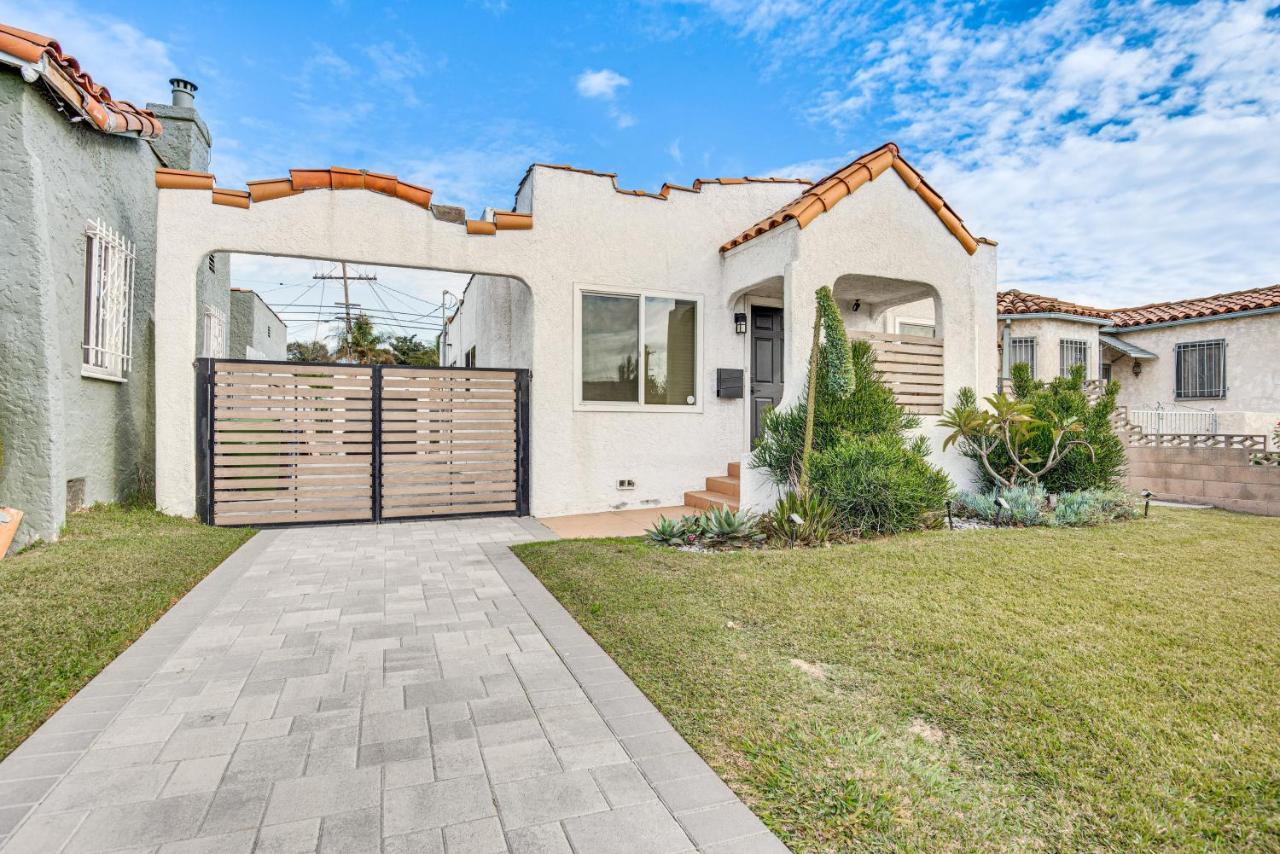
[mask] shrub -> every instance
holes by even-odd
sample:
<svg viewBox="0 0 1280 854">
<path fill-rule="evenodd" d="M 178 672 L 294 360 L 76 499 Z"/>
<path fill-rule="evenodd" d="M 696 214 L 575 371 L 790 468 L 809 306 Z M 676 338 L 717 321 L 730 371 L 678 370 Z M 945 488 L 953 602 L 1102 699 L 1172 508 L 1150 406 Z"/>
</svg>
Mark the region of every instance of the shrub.
<svg viewBox="0 0 1280 854">
<path fill-rule="evenodd" d="M 794 492 L 788 492 L 782 497 L 771 511 L 762 517 L 761 524 L 764 531 L 772 541 L 789 546 L 813 546 L 826 544 L 830 540 L 834 525 L 834 509 L 828 501 L 812 492 L 805 498 Z"/>
<path fill-rule="evenodd" d="M 1120 385 L 1114 381 L 1108 382 L 1095 403 L 1090 403 L 1084 388 L 1084 365 L 1076 365 L 1069 376 L 1055 378 L 1047 383 L 1033 379 L 1026 364 L 1018 363 L 1011 368 L 1013 398 L 1030 407 L 1030 414 L 1037 423 L 1029 431 L 1024 450 L 1040 460 L 1047 459 L 1053 442 L 1052 425 L 1073 421 L 1081 427 L 1079 435 L 1093 451 L 1082 447 L 1071 448 L 1064 455 L 1062 461 L 1039 480 L 1049 494 L 1094 489 L 1110 489 L 1118 485 L 1124 474 L 1126 462 L 1124 444 L 1114 431 L 1111 419 Z M 992 488 L 997 485 L 981 464 L 975 448 L 961 444 L 962 453 L 978 464 L 979 475 L 985 487 Z M 1012 461 L 1004 447 L 997 447 L 989 456 L 997 472 L 1012 468 Z"/>
<path fill-rule="evenodd" d="M 873 349 L 865 340 L 849 341 L 829 288 L 822 288 L 817 293 L 818 311 L 825 338 L 819 346 L 815 380 L 813 440 L 808 472 L 810 491 L 829 502 L 834 511 L 836 528 L 862 533 L 893 532 L 921 526 L 929 513 L 940 512 L 951 487 L 944 473 L 927 463 L 928 441 L 911 439 L 905 434 L 920 425 L 920 419 L 900 408 L 891 390 L 878 377 Z M 788 410 L 769 413 L 752 460 L 752 466 L 763 471 L 776 484 L 794 492 L 799 481 L 807 407 L 804 394 L 800 403 Z"/>
<path fill-rule="evenodd" d="M 925 437 L 907 443 L 894 434 L 851 437 L 811 456 L 813 488 L 834 508 L 839 525 L 851 533 L 896 533 L 920 527 L 941 511 L 951 490 L 951 483 L 945 474 L 928 463 Z"/>
<path fill-rule="evenodd" d="M 1048 525 L 1069 527 L 1093 525 L 1136 518 L 1140 512 L 1137 498 L 1120 489 L 1084 490 L 1059 494 L 1053 510 L 1049 510 L 1045 490 L 1033 485 L 977 493 L 961 492 L 956 496 L 954 508 L 959 515 L 994 522 L 999 511 L 1001 524 L 1011 523 L 1025 527 Z M 997 497 L 1002 497 L 1009 506 L 1008 511 L 995 504 Z"/>
</svg>

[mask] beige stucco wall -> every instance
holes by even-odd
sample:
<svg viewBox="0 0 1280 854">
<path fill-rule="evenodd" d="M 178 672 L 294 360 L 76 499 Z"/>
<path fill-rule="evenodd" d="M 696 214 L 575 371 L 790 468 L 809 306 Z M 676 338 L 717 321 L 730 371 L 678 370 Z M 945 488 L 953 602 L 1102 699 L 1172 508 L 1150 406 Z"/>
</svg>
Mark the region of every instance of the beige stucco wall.
<svg viewBox="0 0 1280 854">
<path fill-rule="evenodd" d="M 494 276 L 476 275 L 471 278 L 462 296 L 462 301 L 441 337 L 442 350 L 439 361 L 442 366 L 461 366 L 465 364 L 465 354 L 472 346 L 476 347 L 476 367 L 530 368 L 532 364 L 533 338 L 531 307 L 532 296 L 527 286 L 519 280 Z"/>
<path fill-rule="evenodd" d="M 1095 379 L 1100 376 L 1099 325 L 1091 322 L 1054 318 L 1016 318 L 1011 318 L 1010 331 L 1013 338 L 1031 337 L 1036 339 L 1036 378 L 1047 381 L 1061 375 L 1061 355 L 1060 342 L 1065 339 L 1087 341 L 1089 349 L 1089 361 L 1086 378 Z"/>
<path fill-rule="evenodd" d="M 1212 409 L 1218 413 L 1218 432 L 1270 435 L 1280 417 L 1280 312 L 1126 331 L 1121 333 L 1121 338 L 1155 354 L 1157 359 L 1143 361 L 1141 376 L 1132 376 L 1132 359 L 1125 357 L 1113 361 L 1113 377 L 1121 382 L 1119 403 L 1133 409 L 1152 407 L 1158 403 L 1167 407 L 1179 403 L 1198 409 Z M 1224 338 L 1227 343 L 1226 361 L 1227 391 L 1223 398 L 1175 401 L 1175 344 Z"/>
</svg>

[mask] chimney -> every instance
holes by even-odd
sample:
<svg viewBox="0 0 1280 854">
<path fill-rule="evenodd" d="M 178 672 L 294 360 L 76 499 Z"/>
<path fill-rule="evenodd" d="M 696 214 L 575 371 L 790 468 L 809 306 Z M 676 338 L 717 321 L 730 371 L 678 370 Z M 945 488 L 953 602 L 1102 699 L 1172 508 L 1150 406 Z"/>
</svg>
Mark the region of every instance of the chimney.
<svg viewBox="0 0 1280 854">
<path fill-rule="evenodd" d="M 181 78 L 171 78 L 169 82 L 172 88 L 172 106 L 181 108 L 194 109 L 194 95 L 198 88 L 196 84 Z"/>
<path fill-rule="evenodd" d="M 210 149 L 212 142 L 211 134 L 195 108 L 194 95 L 198 88 L 196 84 L 188 80 L 176 77 L 169 80 L 172 94 L 170 104 L 149 103 L 145 106 L 161 120 L 164 129 L 158 139 L 149 140 L 152 148 L 163 165 L 170 168 L 203 171 L 208 170 Z"/>
</svg>

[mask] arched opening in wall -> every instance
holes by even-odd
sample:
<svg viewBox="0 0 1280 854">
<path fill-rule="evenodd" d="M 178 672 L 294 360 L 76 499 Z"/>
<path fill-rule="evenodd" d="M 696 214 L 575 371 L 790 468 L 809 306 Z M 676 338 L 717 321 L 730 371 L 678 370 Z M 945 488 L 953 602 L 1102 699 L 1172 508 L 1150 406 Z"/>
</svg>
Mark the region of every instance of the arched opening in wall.
<svg viewBox="0 0 1280 854">
<path fill-rule="evenodd" d="M 216 253 L 204 257 L 197 278 L 196 338 L 201 392 L 197 400 L 200 514 L 219 525 L 271 525 L 528 512 L 529 407 L 532 348 L 532 297 L 524 281 L 506 277 L 305 258 Z"/>
<path fill-rule="evenodd" d="M 863 338 L 872 345 L 881 379 L 893 389 L 899 403 L 910 412 L 927 415 L 941 414 L 944 401 L 944 306 L 936 288 L 923 282 L 847 273 L 837 278 L 833 285 L 833 294 L 850 338 Z"/>
</svg>

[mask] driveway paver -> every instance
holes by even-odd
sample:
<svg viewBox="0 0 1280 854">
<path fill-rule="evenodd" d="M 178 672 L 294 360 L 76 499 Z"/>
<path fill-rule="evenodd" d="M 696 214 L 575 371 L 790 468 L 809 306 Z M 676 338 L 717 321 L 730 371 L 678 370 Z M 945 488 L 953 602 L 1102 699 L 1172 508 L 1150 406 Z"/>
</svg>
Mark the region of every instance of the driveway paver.
<svg viewBox="0 0 1280 854">
<path fill-rule="evenodd" d="M 507 548 L 508 544 L 552 535 L 531 519 L 489 518 L 272 530 L 260 533 L 201 583 L 0 765 L 0 850 L 7 854 L 70 852 L 393 852 L 448 851 L 577 852 L 786 851 L 677 734 L 638 689 Z"/>
</svg>

